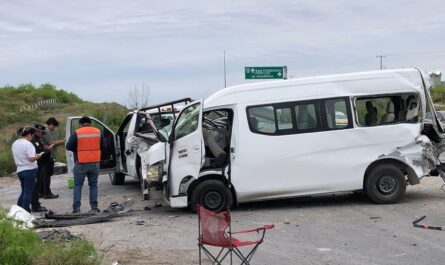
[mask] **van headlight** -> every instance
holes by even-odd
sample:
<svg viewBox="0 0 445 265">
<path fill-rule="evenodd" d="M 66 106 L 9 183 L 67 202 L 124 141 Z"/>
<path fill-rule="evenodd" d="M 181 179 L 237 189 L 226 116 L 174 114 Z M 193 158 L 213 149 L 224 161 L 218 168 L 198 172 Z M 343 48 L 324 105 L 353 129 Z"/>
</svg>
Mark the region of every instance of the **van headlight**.
<svg viewBox="0 0 445 265">
<path fill-rule="evenodd" d="M 153 165 L 149 166 L 148 165 L 147 176 L 147 181 L 150 182 L 157 182 L 162 180 L 163 167 L 161 163 Z"/>
</svg>

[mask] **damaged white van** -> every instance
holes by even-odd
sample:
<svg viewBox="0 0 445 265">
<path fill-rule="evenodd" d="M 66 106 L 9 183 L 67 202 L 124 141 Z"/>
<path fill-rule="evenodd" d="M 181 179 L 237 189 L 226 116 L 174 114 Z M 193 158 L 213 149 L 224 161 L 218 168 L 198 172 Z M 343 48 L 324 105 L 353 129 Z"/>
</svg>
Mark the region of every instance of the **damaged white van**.
<svg viewBox="0 0 445 265">
<path fill-rule="evenodd" d="M 167 139 L 175 119 L 183 107 L 192 101 L 190 98 L 186 98 L 142 108 L 129 112 L 124 118 L 116 132 L 114 132 L 106 125 L 98 119 L 91 117 L 93 126 L 101 130 L 106 143 L 106 148 L 102 150 L 101 155 L 100 169 L 102 174 L 109 173 L 110 180 L 113 185 L 123 185 L 127 176 L 140 181 L 144 198 L 147 198 L 147 188 L 142 177 L 142 167 L 141 154 L 144 154 L 153 144 L 158 142 L 158 138 L 162 136 Z M 69 139 L 70 135 L 79 127 L 79 122 L 80 116 L 67 117 L 66 130 L 66 139 Z M 68 169 L 68 174 L 72 176 L 72 170 L 74 166 L 74 157 L 72 152 L 68 151 L 66 153 Z M 161 131 L 161 135 L 155 135 L 151 127 L 154 127 Z M 150 122 L 146 119 L 147 114 L 150 114 Z"/>
<path fill-rule="evenodd" d="M 218 211 L 239 203 L 330 193 L 363 190 L 375 203 L 395 203 L 405 195 L 406 184 L 417 185 L 420 179 L 435 172 L 441 173 L 439 155 L 443 151 L 442 128 L 435 116 L 429 124 L 424 122 L 425 112 L 430 111 L 434 117 L 435 111 L 429 92 L 431 85 L 428 76 L 418 69 L 399 69 L 314 77 L 243 85 L 222 89 L 203 101 L 195 101 L 184 107 L 175 122 L 168 139 L 152 121 L 150 113 L 143 113 L 157 138 L 157 143 L 152 144 L 146 152 L 141 153 L 142 175 L 149 199 L 159 199 L 160 195 L 173 207 L 194 207 L 199 203 L 212 210 Z"/>
</svg>

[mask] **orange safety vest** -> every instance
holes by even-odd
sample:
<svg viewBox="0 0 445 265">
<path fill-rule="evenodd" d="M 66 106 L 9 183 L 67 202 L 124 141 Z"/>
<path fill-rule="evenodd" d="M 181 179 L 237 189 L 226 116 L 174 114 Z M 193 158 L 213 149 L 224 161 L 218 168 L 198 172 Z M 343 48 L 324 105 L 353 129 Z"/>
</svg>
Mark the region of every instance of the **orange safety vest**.
<svg viewBox="0 0 445 265">
<path fill-rule="evenodd" d="M 85 127 L 82 127 L 76 130 L 77 138 L 77 159 L 79 163 L 91 163 L 100 162 L 101 155 L 100 144 L 101 136 L 101 132 L 99 129 L 89 126 Z"/>
</svg>

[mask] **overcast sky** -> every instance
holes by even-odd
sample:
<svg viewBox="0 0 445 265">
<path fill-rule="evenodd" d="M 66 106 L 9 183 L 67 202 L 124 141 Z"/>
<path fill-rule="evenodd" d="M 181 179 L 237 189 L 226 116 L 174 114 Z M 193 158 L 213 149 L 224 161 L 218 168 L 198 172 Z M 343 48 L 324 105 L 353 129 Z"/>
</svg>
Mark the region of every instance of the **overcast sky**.
<svg viewBox="0 0 445 265">
<path fill-rule="evenodd" d="M 388 54 L 383 63 L 385 68 L 420 67 L 428 71 L 445 70 L 445 7 L 443 1 L 340 0 L 330 1 L 313 0 L 295 1 L 290 0 L 222 1 L 118 1 L 112 0 L 100 1 L 0 0 L 0 86 L 27 83 L 38 85 L 48 82 L 66 90 L 74 92 L 85 99 L 97 102 L 116 102 L 127 104 L 129 90 L 144 85 L 150 88 L 152 103 L 188 96 L 195 98 L 205 97 L 224 87 L 223 68 L 223 51 L 226 50 L 227 73 L 227 85 L 244 83 L 244 66 L 288 66 L 289 75 L 296 77 L 379 69 L 378 54 Z"/>
</svg>

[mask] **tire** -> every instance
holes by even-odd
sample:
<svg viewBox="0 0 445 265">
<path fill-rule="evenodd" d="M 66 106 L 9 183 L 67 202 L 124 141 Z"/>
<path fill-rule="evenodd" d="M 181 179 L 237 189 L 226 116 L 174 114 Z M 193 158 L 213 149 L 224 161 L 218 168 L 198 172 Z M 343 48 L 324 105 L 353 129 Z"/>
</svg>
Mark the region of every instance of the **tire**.
<svg viewBox="0 0 445 265">
<path fill-rule="evenodd" d="M 218 180 L 207 180 L 200 183 L 194 190 L 191 197 L 191 209 L 194 213 L 196 210 L 196 205 L 200 204 L 207 209 L 216 212 L 220 212 L 227 209 L 232 207 L 233 201 L 232 193 L 224 183 Z"/>
<path fill-rule="evenodd" d="M 380 204 L 390 204 L 398 202 L 404 195 L 406 191 L 406 187 L 407 183 L 404 173 L 397 167 L 393 165 L 387 164 L 383 164 L 385 165 L 380 165 L 373 169 L 368 176 L 365 183 L 365 192 L 370 199 L 374 202 Z"/>
<path fill-rule="evenodd" d="M 112 173 L 108 176 L 110 176 L 110 181 L 112 185 L 123 185 L 125 181 L 125 174 L 124 174 L 120 172 L 114 172 L 116 173 Z"/>
<path fill-rule="evenodd" d="M 149 195 L 148 194 L 144 194 L 144 192 L 147 188 L 147 186 L 148 186 L 146 181 L 143 179 L 141 179 L 140 182 L 141 182 L 141 186 L 142 198 L 143 200 L 147 200 L 149 199 Z"/>
</svg>

